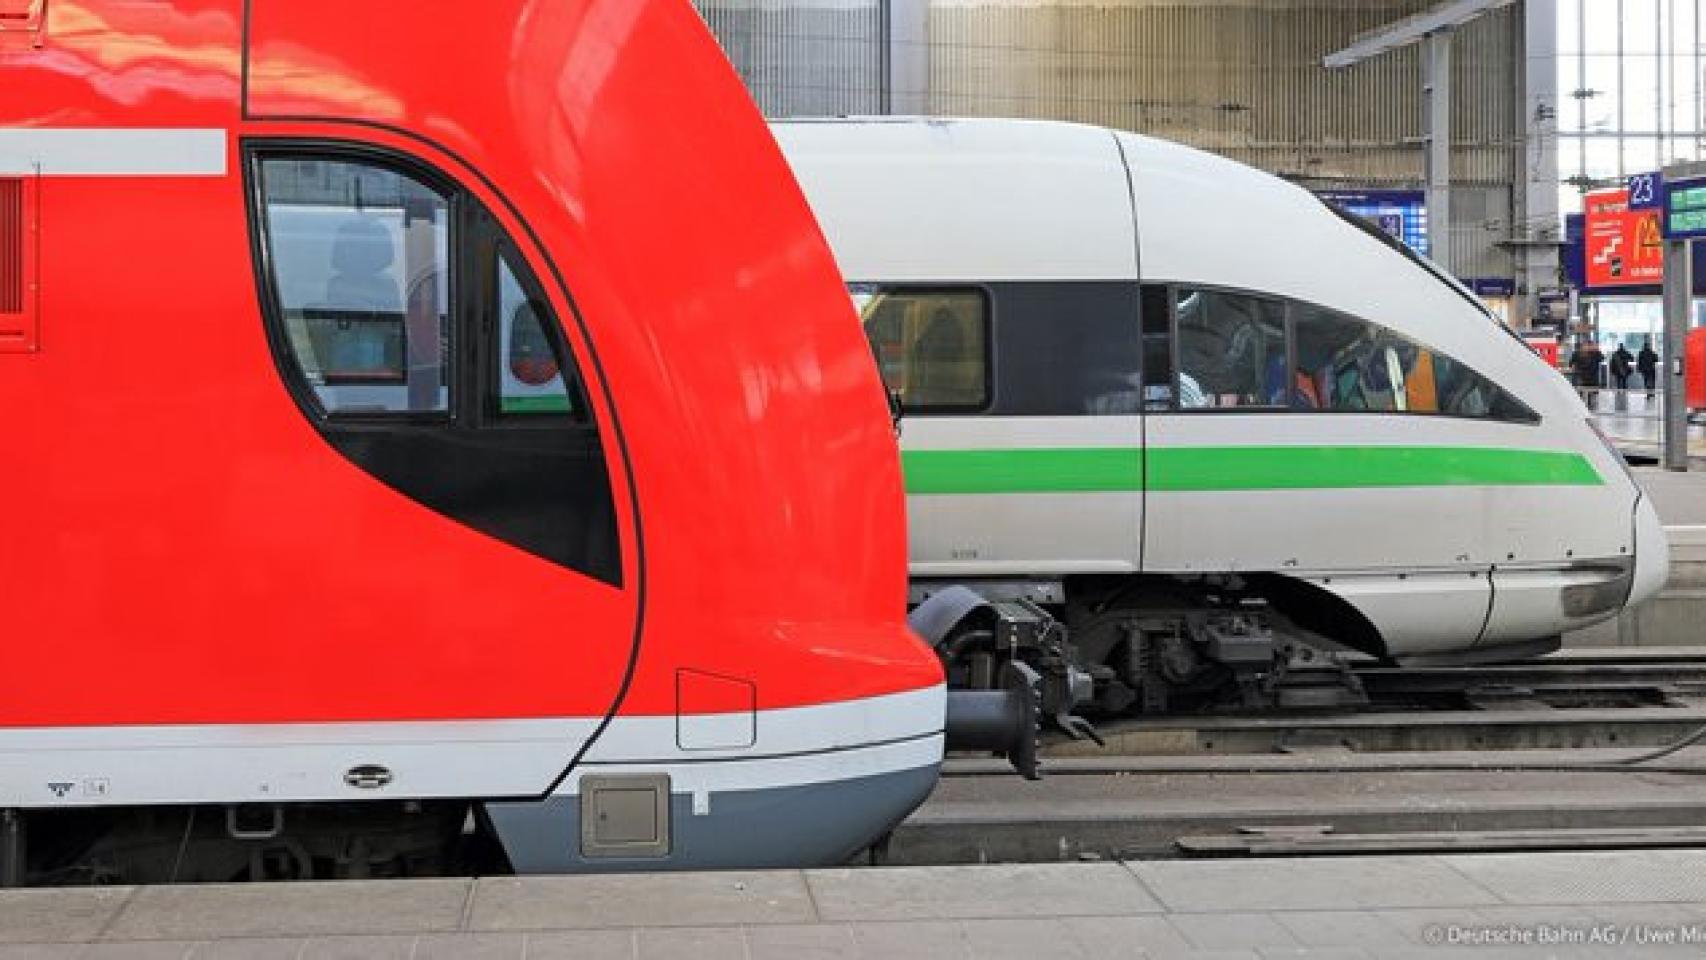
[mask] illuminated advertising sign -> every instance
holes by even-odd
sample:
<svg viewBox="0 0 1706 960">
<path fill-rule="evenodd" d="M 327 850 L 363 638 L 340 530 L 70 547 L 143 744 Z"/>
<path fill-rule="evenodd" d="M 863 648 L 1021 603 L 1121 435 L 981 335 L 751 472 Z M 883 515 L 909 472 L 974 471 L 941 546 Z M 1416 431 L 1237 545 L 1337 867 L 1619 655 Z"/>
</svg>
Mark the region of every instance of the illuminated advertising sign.
<svg viewBox="0 0 1706 960">
<path fill-rule="evenodd" d="M 1662 211 L 1658 209 L 1631 210 L 1627 188 L 1588 193 L 1584 200 L 1584 253 L 1586 281 L 1589 287 L 1649 285 L 1662 283 L 1663 271 L 1663 237 L 1660 220 Z"/>
</svg>

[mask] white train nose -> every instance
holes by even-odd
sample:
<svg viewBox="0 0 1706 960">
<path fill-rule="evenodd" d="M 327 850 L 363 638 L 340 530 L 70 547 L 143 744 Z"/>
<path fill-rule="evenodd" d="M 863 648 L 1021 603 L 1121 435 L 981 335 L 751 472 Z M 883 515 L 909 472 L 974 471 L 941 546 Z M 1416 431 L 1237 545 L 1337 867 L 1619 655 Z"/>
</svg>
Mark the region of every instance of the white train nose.
<svg viewBox="0 0 1706 960">
<path fill-rule="evenodd" d="M 1668 579 L 1670 567 L 1670 551 L 1668 539 L 1650 498 L 1644 496 L 1638 502 L 1634 516 L 1635 568 L 1634 578 L 1627 604 L 1633 606 L 1657 594 L 1663 587 Z"/>
</svg>

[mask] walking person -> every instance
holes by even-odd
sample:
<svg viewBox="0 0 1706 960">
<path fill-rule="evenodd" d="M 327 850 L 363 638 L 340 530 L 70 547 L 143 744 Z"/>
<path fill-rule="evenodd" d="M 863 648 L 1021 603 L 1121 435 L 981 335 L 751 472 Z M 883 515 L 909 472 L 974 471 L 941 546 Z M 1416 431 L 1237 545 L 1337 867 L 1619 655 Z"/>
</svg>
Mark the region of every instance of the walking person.
<svg viewBox="0 0 1706 960">
<path fill-rule="evenodd" d="M 1647 398 L 1650 402 L 1654 397 L 1656 386 L 1657 376 L 1658 356 L 1652 347 L 1651 337 L 1646 337 L 1636 361 L 1636 366 L 1647 392 Z"/>
<path fill-rule="evenodd" d="M 1585 401 L 1591 409 L 1596 401 L 1603 355 L 1598 343 L 1591 339 L 1585 338 L 1579 342 L 1571 358 L 1570 365 L 1575 376 L 1577 385 L 1581 390 Z"/>
<path fill-rule="evenodd" d="M 1615 388 L 1614 399 L 1614 408 L 1619 411 L 1627 411 L 1628 389 L 1629 379 L 1634 370 L 1635 358 L 1620 340 L 1609 362 L 1612 384 Z"/>
<path fill-rule="evenodd" d="M 1629 352 L 1624 344 L 1619 343 L 1610 360 L 1611 372 L 1615 388 L 1619 390 L 1627 390 L 1630 376 L 1634 370 L 1636 357 Z"/>
</svg>

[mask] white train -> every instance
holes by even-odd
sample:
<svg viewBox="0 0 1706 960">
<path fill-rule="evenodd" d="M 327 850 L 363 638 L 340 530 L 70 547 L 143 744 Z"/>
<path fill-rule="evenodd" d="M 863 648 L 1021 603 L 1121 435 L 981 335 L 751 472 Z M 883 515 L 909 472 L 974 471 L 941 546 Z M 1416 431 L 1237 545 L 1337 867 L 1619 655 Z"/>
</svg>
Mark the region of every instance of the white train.
<svg viewBox="0 0 1706 960">
<path fill-rule="evenodd" d="M 974 585 L 987 596 L 1037 600 L 1064 617 L 1084 658 L 1100 667 L 1103 706 L 1165 709 L 1192 691 L 1224 697 L 1228 678 L 1262 681 L 1284 667 L 1289 643 L 1348 647 L 1396 661 L 1512 659 L 1550 650 L 1563 632 L 1607 618 L 1657 592 L 1668 574 L 1668 546 L 1654 510 L 1567 384 L 1442 271 L 1294 185 L 1223 158 L 1151 138 L 1072 124 L 995 120 L 871 120 L 780 122 L 773 127 L 837 255 L 890 386 L 901 400 L 915 600 L 953 582 Z"/>
</svg>

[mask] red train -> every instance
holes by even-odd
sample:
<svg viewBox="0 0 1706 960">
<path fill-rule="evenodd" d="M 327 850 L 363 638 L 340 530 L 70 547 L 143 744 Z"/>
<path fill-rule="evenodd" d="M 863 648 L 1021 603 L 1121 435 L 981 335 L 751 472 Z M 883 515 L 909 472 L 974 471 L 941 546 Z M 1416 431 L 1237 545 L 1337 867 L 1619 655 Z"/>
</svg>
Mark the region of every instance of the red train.
<svg viewBox="0 0 1706 960">
<path fill-rule="evenodd" d="M 827 247 L 759 115 L 687 0 L 493 0 L 461 11 L 393 0 L 0 0 L 0 626 L 8 681 L 0 706 L 0 865 L 13 881 L 377 875 L 432 871 L 487 836 L 519 871 L 820 863 L 846 858 L 897 822 L 931 790 L 943 752 L 945 690 L 938 658 L 908 630 L 902 480 L 882 388 Z"/>
</svg>

